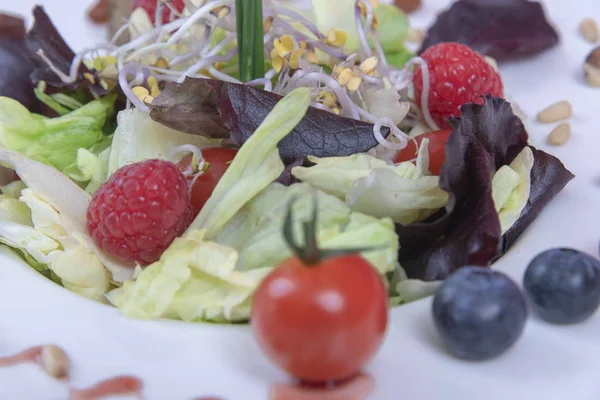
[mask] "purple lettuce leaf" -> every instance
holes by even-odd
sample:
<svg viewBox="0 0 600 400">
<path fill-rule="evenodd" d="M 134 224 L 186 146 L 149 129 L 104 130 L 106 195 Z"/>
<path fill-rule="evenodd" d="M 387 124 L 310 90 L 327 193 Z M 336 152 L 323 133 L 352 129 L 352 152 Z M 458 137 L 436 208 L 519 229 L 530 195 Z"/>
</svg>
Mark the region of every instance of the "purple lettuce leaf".
<svg viewBox="0 0 600 400">
<path fill-rule="evenodd" d="M 18 101 L 31 111 L 35 112 L 39 111 L 39 103 L 35 96 L 30 76 L 34 69 L 33 65 L 27 56 L 27 49 L 25 43 L 25 24 L 22 18 L 4 14 L 0 14 L 0 72 L 0 96 L 6 96 Z"/>
<path fill-rule="evenodd" d="M 418 53 L 420 54 L 433 45 L 443 42 L 457 42 L 467 45 L 476 51 L 499 60 L 510 59 L 532 55 L 553 47 L 559 43 L 559 35 L 546 18 L 543 7 L 540 3 L 523 0 L 460 0 L 453 3 L 449 9 L 441 13 L 434 24 L 430 27 Z"/>
<path fill-rule="evenodd" d="M 574 177 L 572 173 L 566 169 L 559 159 L 551 155 L 532 147 L 534 158 L 534 164 L 531 173 L 531 189 L 528 201 L 520 217 L 510 229 L 504 234 L 503 252 L 507 251 L 516 241 L 519 236 L 537 217 L 542 210 Z"/>
<path fill-rule="evenodd" d="M 64 83 L 49 66 L 47 62 L 40 57 L 39 53 L 43 52 L 56 68 L 68 75 L 70 71 L 72 61 L 76 55 L 62 37 L 44 10 L 42 6 L 36 6 L 33 11 L 34 21 L 34 25 L 27 34 L 26 38 L 26 42 L 29 52 L 29 56 L 34 66 L 34 70 L 31 75 L 31 79 L 36 86 L 40 81 L 45 81 L 49 87 L 74 91 L 78 89 L 83 89 L 95 96 L 101 96 L 109 93 L 103 87 L 88 80 L 85 75 L 94 77 L 94 82 L 98 82 L 97 71 L 90 70 L 82 63 L 78 70 L 76 81 L 73 83 Z"/>
<path fill-rule="evenodd" d="M 172 128 L 188 133 L 214 137 L 223 137 L 223 129 L 225 128 L 231 142 L 241 146 L 252 134 L 282 97 L 276 94 L 246 85 L 232 83 L 210 79 L 201 79 L 187 78 L 182 84 L 168 84 L 160 96 L 152 102 L 150 115 L 156 121 Z M 339 116 L 310 106 L 306 115 L 293 131 L 280 142 L 279 149 L 282 159 L 287 163 L 312 155 L 319 157 L 346 156 L 370 150 L 378 144 L 373 133 L 373 124 Z"/>
<path fill-rule="evenodd" d="M 509 164 L 527 144 L 528 136 L 520 119 L 513 114 L 509 103 L 501 98 L 486 96 L 484 105 L 468 104 L 461 107 L 461 118 L 453 121 L 454 128 L 446 146 L 446 159 L 440 174 L 440 187 L 449 193 L 449 202 L 445 209 L 427 221 L 405 226 L 397 225 L 400 243 L 399 261 L 409 277 L 426 280 L 442 280 L 458 268 L 467 265 L 488 266 L 501 255 L 516 238 L 533 220 L 541 210 L 566 184 L 573 177 L 555 157 L 534 149 L 535 162 L 531 173 L 532 185 L 529 202 L 516 224 L 503 237 L 499 220 L 492 198 L 492 179 L 495 172 L 503 165 Z"/>
</svg>

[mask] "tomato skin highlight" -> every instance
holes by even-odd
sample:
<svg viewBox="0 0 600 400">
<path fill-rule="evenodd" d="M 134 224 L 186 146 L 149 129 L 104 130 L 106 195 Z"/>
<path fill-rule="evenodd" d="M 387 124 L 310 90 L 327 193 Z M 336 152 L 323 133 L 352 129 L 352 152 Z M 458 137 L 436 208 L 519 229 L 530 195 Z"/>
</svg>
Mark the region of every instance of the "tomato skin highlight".
<svg viewBox="0 0 600 400">
<path fill-rule="evenodd" d="M 417 156 L 417 150 L 424 138 L 430 139 L 428 147 L 430 161 L 429 164 L 429 172 L 433 175 L 439 175 L 443 164 L 445 160 L 445 145 L 452 130 L 446 129 L 448 130 L 441 130 L 424 133 L 414 138 L 415 140 L 409 140 L 407 146 L 396 154 L 394 161 L 396 163 L 414 160 Z"/>
<path fill-rule="evenodd" d="M 208 164 L 208 168 L 194 183 L 191 190 L 191 202 L 194 212 L 194 216 L 197 215 L 210 197 L 219 181 L 228 168 L 238 151 L 230 148 L 207 148 L 202 150 L 202 156 Z M 181 163 L 189 163 L 191 160 L 191 156 L 183 159 Z"/>
<path fill-rule="evenodd" d="M 378 273 L 368 262 L 358 255 L 349 255 L 322 260 L 316 265 L 307 266 L 297 257 L 289 258 L 265 278 L 254 295 L 251 313 L 251 325 L 255 338 L 268 358 L 292 376 L 306 381 L 319 382 L 337 381 L 356 375 L 375 354 L 383 342 L 388 322 L 387 293 L 382 279 Z"/>
</svg>

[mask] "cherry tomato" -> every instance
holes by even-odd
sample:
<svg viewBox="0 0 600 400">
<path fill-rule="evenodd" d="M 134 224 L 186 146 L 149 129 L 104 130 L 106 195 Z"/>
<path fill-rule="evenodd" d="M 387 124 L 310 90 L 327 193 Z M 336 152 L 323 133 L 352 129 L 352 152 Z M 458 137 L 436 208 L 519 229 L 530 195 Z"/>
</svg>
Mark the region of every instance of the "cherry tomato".
<svg viewBox="0 0 600 400">
<path fill-rule="evenodd" d="M 144 9 L 148 14 L 152 23 L 154 24 L 155 20 L 157 4 L 158 0 L 133 0 L 132 11 L 140 7 Z M 185 9 L 185 4 L 183 0 L 171 0 L 170 5 L 178 11 L 181 12 Z M 169 24 L 171 12 L 170 8 L 165 6 L 163 10 L 163 17 L 162 24 Z"/>
<path fill-rule="evenodd" d="M 251 326 L 258 343 L 270 360 L 294 377 L 311 382 L 324 382 L 337 381 L 356 375 L 375 354 L 383 341 L 388 323 L 387 295 L 382 279 L 374 268 L 360 255 L 353 254 L 324 259 L 308 266 L 296 256 L 288 259 L 265 278 L 254 295 L 251 313 Z"/>
<path fill-rule="evenodd" d="M 417 150 L 424 138 L 429 138 L 429 143 L 428 147 L 429 153 L 429 172 L 434 175 L 439 175 L 440 171 L 445 159 L 445 145 L 452 130 L 438 130 L 424 133 L 416 137 L 414 141 L 410 140 L 407 146 L 396 154 L 394 161 L 397 163 L 415 159 L 417 155 Z"/>
<path fill-rule="evenodd" d="M 214 189 L 234 158 L 238 151 L 230 148 L 208 148 L 202 150 L 203 157 L 208 164 L 208 168 L 195 182 L 191 190 L 191 203 L 194 209 L 194 214 L 197 214 L 202 208 L 212 194 Z"/>
</svg>

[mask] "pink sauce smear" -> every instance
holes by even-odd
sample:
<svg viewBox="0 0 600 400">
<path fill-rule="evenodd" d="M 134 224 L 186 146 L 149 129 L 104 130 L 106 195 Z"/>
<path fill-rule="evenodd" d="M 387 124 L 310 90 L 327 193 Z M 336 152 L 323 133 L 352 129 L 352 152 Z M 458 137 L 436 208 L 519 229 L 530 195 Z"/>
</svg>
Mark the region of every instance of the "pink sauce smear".
<svg viewBox="0 0 600 400">
<path fill-rule="evenodd" d="M 364 400 L 373 390 L 375 386 L 374 380 L 371 376 L 365 375 L 361 375 L 349 381 L 334 386 L 330 388 L 321 388 L 303 385 L 285 384 L 274 384 L 271 389 L 269 400 Z"/>
<path fill-rule="evenodd" d="M 33 363 L 38 364 L 39 357 L 40 357 L 43 346 L 37 346 L 25 350 L 15 355 L 10 356 L 0 357 L 0 367 L 7 367 L 16 365 L 24 363 Z"/>
</svg>

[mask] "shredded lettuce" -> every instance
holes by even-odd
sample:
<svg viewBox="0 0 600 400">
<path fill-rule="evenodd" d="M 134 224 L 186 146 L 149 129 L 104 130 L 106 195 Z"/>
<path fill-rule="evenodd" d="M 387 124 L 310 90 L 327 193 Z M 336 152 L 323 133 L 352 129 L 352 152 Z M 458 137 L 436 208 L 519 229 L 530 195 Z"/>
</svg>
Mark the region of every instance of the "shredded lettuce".
<svg viewBox="0 0 600 400">
<path fill-rule="evenodd" d="M 85 222 L 90 196 L 60 171 L 39 162 L 32 160 L 21 154 L 0 148 L 0 161 L 13 167 L 27 189 L 23 190 L 21 199 L 31 211 L 31 226 L 20 224 L 10 225 L 11 231 L 0 232 L 0 238 L 9 246 L 24 249 L 42 263 L 50 262 L 54 259 L 44 259 L 43 254 L 53 250 L 61 250 L 76 259 L 63 265 L 72 267 L 73 281 L 88 266 L 92 269 L 103 265 L 112 275 L 112 281 L 121 282 L 132 277 L 133 270 L 123 265 L 95 246 L 87 231 Z M 34 238 L 34 244 L 30 244 L 30 237 Z M 28 244 L 24 246 L 17 245 L 24 242 Z M 81 250 L 79 246 L 83 246 L 86 250 Z M 97 262 L 93 261 L 93 257 L 97 258 Z"/>
<path fill-rule="evenodd" d="M 299 88 L 294 90 L 279 101 L 261 124 L 241 148 L 224 175 L 220 179 L 211 196 L 189 228 L 189 230 L 200 229 L 207 229 L 206 235 L 207 239 L 213 239 L 228 221 L 252 198 L 278 177 L 284 171 L 284 165 L 280 158 L 277 145 L 303 118 L 309 106 L 311 99 L 310 88 Z"/>
<path fill-rule="evenodd" d="M 205 320 L 219 322 L 246 321 L 249 317 L 252 294 L 266 274 L 292 254 L 281 234 L 284 216 L 291 198 L 297 198 L 295 229 L 300 230 L 302 225 L 301 217 L 310 215 L 313 189 L 307 183 L 297 184 L 287 187 L 273 182 L 283 170 L 283 164 L 278 154 L 277 143 L 290 132 L 303 116 L 310 102 L 310 89 L 302 88 L 294 91 L 281 100 L 241 149 L 197 219 L 181 238 L 176 239 L 159 260 L 142 270 L 135 280 L 129 281 L 108 294 L 108 299 L 127 316 L 135 318 L 171 318 L 195 321 Z M 389 219 L 381 220 L 351 211 L 336 197 L 316 191 L 319 206 L 318 239 L 322 248 L 378 247 L 362 254 L 383 274 L 392 271 L 396 265 L 398 242 L 393 222 Z"/>
<path fill-rule="evenodd" d="M 448 194 L 439 187 L 439 177 L 426 175 L 428 168 L 428 141 L 426 138 L 420 146 L 416 165 L 410 162 L 406 162 L 395 165 L 389 165 L 381 160 L 366 154 L 358 154 L 346 157 L 321 158 L 309 158 L 316 165 L 309 167 L 296 167 L 291 170 L 295 177 L 345 201 L 351 210 L 379 218 L 388 217 L 399 223 L 408 224 L 425 219 L 447 204 Z"/>
<path fill-rule="evenodd" d="M 157 158 L 165 158 L 177 147 L 188 144 L 201 148 L 218 146 L 220 141 L 197 135 L 191 135 L 174 130 L 152 120 L 148 114 L 134 108 L 121 111 L 117 116 L 118 126 L 114 134 L 112 142 L 108 164 L 108 176 L 123 166 L 146 159 Z"/>
<path fill-rule="evenodd" d="M 103 98 L 95 100 L 76 110 L 55 118 L 48 118 L 35 114 L 30 113 L 27 109 L 15 100 L 5 97 L 0 97 L 0 146 L 4 148 L 18 152 L 32 159 L 54 167 L 62 171 L 76 162 L 78 148 L 88 149 L 105 139 L 102 129 L 109 116 L 112 114 L 116 95 L 110 95 Z"/>
<path fill-rule="evenodd" d="M 98 258 L 86 245 L 85 240 L 77 234 L 69 234 L 66 230 L 59 214 L 51 205 L 35 195 L 31 189 L 26 188 L 21 184 L 22 189 L 20 198 L 13 197 L 17 193 L 3 194 L 0 198 L 0 212 L 2 216 L 0 223 L 0 242 L 20 252 L 31 265 L 40 272 L 49 277 L 56 277 L 58 282 L 68 289 L 81 295 L 97 301 L 104 301 L 104 295 L 109 289 L 110 275 Z"/>
<path fill-rule="evenodd" d="M 526 146 L 515 158 L 510 165 L 501 167 L 495 174 L 492 181 L 492 195 L 497 212 L 498 212 L 502 230 L 502 234 L 509 230 L 519 218 L 526 205 L 530 194 L 531 186 L 531 173 L 534 163 L 534 158 L 533 153 L 530 147 Z"/>
<path fill-rule="evenodd" d="M 206 320 L 215 322 L 238 321 L 248 320 L 250 310 L 250 300 L 252 294 L 269 269 L 257 269 L 245 272 L 236 270 L 238 254 L 233 248 L 213 242 L 204 241 L 205 230 L 196 230 L 180 238 L 175 239 L 159 260 L 144 269 L 135 281 L 124 282 L 123 286 L 110 292 L 107 297 L 126 316 L 139 319 L 162 318 L 181 319 L 185 321 L 197 321 Z"/>
<path fill-rule="evenodd" d="M 258 268 L 273 267 L 293 254 L 283 239 L 281 229 L 290 200 L 295 199 L 294 207 L 296 238 L 302 238 L 302 222 L 310 217 L 312 210 L 312 194 L 316 195 L 319 209 L 317 228 L 317 237 L 320 247 L 328 249 L 339 249 L 357 247 L 374 247 L 382 249 L 361 253 L 382 274 L 394 270 L 398 248 L 398 241 L 392 220 L 387 218 L 381 220 L 362 214 L 353 212 L 338 198 L 312 188 L 306 183 L 295 184 L 287 187 L 277 183 L 273 183 L 246 205 L 223 229 L 216 238 L 218 242 L 234 247 L 240 252 L 237 268 L 241 270 L 250 270 Z"/>
<path fill-rule="evenodd" d="M 355 21 L 355 0 L 312 0 L 312 15 L 318 29 L 322 32 L 327 32 L 331 29 L 343 29 L 347 34 L 347 40 L 344 48 L 349 52 L 354 52 L 360 50 L 360 44 Z M 379 22 L 377 30 L 383 48 L 386 53 L 396 53 L 405 51 L 403 44 L 408 36 L 408 30 L 409 24 L 407 16 L 397 7 L 386 4 L 380 4 L 373 10 Z"/>
</svg>

